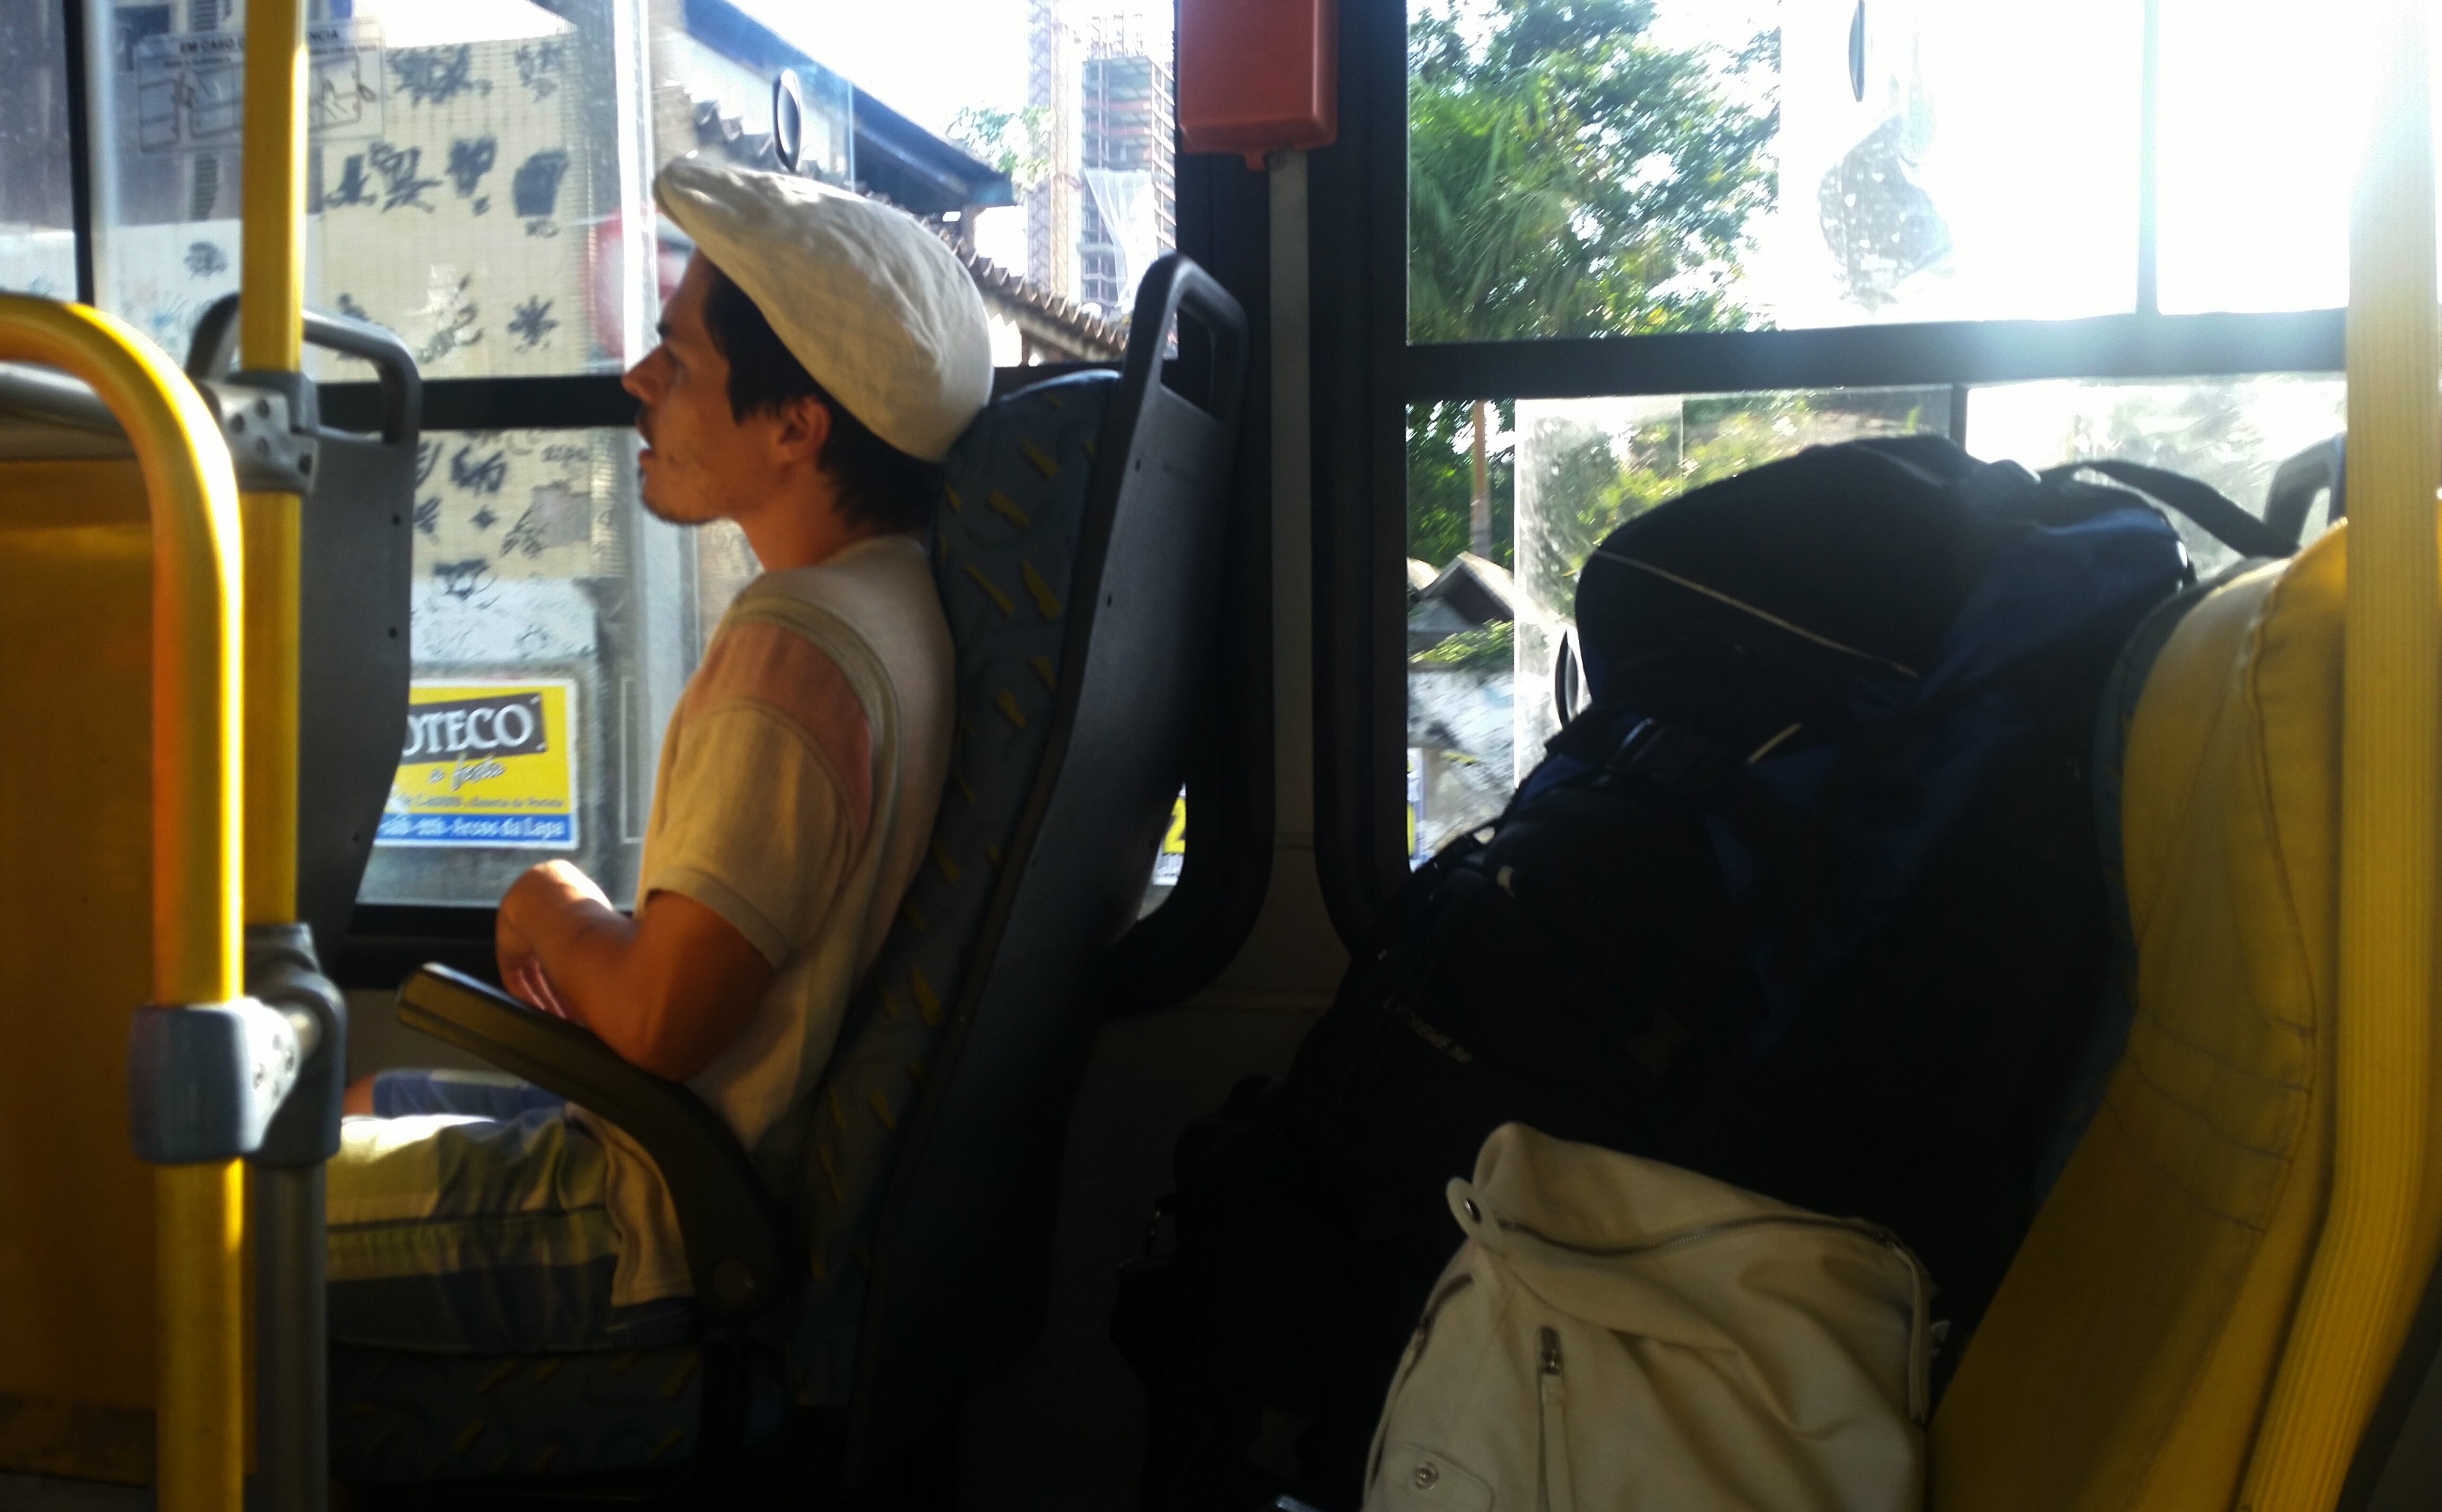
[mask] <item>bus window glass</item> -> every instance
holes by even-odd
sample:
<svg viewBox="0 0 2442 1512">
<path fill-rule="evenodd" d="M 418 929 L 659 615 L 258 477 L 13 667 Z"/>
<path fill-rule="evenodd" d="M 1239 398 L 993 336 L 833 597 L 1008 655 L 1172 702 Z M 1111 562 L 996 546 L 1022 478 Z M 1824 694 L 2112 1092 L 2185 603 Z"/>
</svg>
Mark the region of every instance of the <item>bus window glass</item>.
<svg viewBox="0 0 2442 1512">
<path fill-rule="evenodd" d="M 2142 12 L 2141 0 L 2067 0 L 2050 7 L 1956 6 L 1937 0 L 1679 0 L 1584 7 L 1555 0 L 1410 0 L 1410 332 L 1412 340 L 1479 340 L 1954 319 L 2057 319 L 2126 312 L 2135 306 Z"/>
<path fill-rule="evenodd" d="M 419 452 L 410 628 L 414 681 L 399 771 L 361 895 L 366 902 L 491 904 L 523 866 L 556 855 L 577 863 L 624 903 L 632 894 L 662 729 L 712 621 L 754 569 L 732 527 L 691 533 L 651 519 L 637 499 L 633 432 L 603 429 L 428 432 Z"/>
<path fill-rule="evenodd" d="M 2373 104 L 2367 71 L 2348 24 L 2299 25 L 2296 12 L 2270 0 L 2160 0 L 2161 34 L 2160 98 L 2160 301 L 2164 313 L 2285 311 L 2338 307 L 2347 301 L 2349 207 Z M 2436 53 L 2434 84 L 2442 89 L 2442 53 Z"/>
<path fill-rule="evenodd" d="M 8 167 L 0 175 L 0 290 L 73 300 L 76 289 L 62 11 L 57 0 L 0 0 L 0 99 L 9 103 L 0 114 L 0 158 Z"/>
<path fill-rule="evenodd" d="M 1451 837 L 1494 818 L 1539 759 L 1575 689 L 1572 634 L 1576 576 L 1601 537 L 1634 515 L 1683 492 L 1811 446 L 1870 436 L 1949 430 L 1952 391 L 1939 388 L 1418 404 L 1409 408 L 1408 850 L 1417 863 Z"/>
<path fill-rule="evenodd" d="M 1969 391 L 1967 446 L 1983 459 L 2012 459 L 2034 469 L 2083 458 L 2114 458 L 2158 465 L 2196 477 L 2259 515 L 2275 468 L 2290 456 L 2344 429 L 2346 383 L 2339 375 L 2278 374 L 2254 377 L 2162 382 L 2054 381 L 1979 387 Z M 2199 574 L 2210 574 L 2237 559 L 2228 548 L 2175 514 L 2174 518 Z M 2325 522 L 2320 504 L 2307 520 L 2310 535 Z"/>
<path fill-rule="evenodd" d="M 305 237 L 307 303 L 385 325 L 405 338 L 428 379 L 617 372 L 649 346 L 660 296 L 675 280 L 685 250 L 659 228 L 647 191 L 661 160 L 699 149 L 774 167 L 772 75 L 703 45 L 685 27 L 647 28 L 645 0 L 320 0 L 310 17 Z M 101 127 L 96 163 L 100 301 L 181 356 L 198 314 L 238 285 L 245 8 L 234 0 L 93 0 L 95 100 Z M 803 169 L 843 184 L 853 178 L 851 86 L 811 59 L 800 59 Z M 363 372 L 318 355 L 331 377 L 363 377 Z"/>
</svg>

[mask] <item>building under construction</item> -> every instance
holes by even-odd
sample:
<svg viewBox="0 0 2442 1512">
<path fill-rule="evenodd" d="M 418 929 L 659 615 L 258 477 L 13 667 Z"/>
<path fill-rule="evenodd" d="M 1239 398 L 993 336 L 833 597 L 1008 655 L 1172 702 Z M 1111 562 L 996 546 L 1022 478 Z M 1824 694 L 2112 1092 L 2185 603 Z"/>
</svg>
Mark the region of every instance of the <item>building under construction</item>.
<svg viewBox="0 0 2442 1512">
<path fill-rule="evenodd" d="M 1176 236 L 1175 87 L 1167 31 L 1154 33 L 1140 10 L 1081 16 L 1075 0 L 1031 0 L 1029 102 L 1046 108 L 1044 180 L 1028 196 L 1030 281 L 1114 318 L 1124 318 L 1138 279 L 1155 259 L 1175 247 Z"/>
</svg>

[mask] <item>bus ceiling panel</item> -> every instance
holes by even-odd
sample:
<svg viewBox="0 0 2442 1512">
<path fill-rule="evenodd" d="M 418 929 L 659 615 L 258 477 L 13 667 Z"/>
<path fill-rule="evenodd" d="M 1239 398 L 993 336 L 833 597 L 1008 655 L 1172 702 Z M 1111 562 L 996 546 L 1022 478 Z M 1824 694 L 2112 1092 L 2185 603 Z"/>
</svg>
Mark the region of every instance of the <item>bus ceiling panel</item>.
<svg viewBox="0 0 2442 1512">
<path fill-rule="evenodd" d="M 2342 311 L 2277 314 L 2100 317 L 2078 320 L 1923 323 L 1787 331 L 1667 334 L 1647 337 L 1411 345 L 1394 360 L 1399 390 L 1409 401 L 1748 392 L 2001 382 L 2068 378 L 2161 378 L 2279 372 L 2338 372 L 2343 364 Z"/>
</svg>

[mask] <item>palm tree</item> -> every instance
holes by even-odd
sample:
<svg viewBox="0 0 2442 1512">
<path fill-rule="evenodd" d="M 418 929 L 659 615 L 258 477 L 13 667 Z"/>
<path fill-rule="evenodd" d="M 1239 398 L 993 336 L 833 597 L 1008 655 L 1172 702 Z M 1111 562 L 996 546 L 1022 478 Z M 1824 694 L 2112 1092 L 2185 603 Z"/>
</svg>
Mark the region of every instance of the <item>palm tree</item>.
<svg viewBox="0 0 2442 1512">
<path fill-rule="evenodd" d="M 1724 96 L 1715 56 L 1650 44 L 1651 0 L 1502 0 L 1482 38 L 1471 45 L 1448 14 L 1420 13 L 1410 30 L 1410 338 L 1421 341 L 1492 340 L 1737 327 L 1749 322 L 1732 297 L 1747 220 L 1773 196 L 1774 172 L 1765 153 L 1777 121 Z M 1469 542 L 1480 555 L 1491 556 L 1485 404 L 1471 405 Z M 1777 65 L 1777 35 L 1763 35 L 1728 64 L 1732 71 Z"/>
</svg>

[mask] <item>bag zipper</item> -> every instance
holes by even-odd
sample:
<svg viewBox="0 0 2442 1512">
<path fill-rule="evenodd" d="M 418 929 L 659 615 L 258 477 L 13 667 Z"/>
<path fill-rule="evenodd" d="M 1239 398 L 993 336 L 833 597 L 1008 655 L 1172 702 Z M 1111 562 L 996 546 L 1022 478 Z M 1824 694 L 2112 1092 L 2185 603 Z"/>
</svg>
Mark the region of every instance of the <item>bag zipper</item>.
<svg viewBox="0 0 2442 1512">
<path fill-rule="evenodd" d="M 1574 1503 L 1565 1419 L 1565 1386 L 1560 1341 L 1556 1328 L 1546 1325 L 1540 1328 L 1538 1358 L 1539 1432 L 1539 1512 L 1571 1512 Z"/>
<path fill-rule="evenodd" d="M 1406 1383 L 1420 1363 L 1439 1312 L 1449 1300 L 1474 1284 L 1472 1274 L 1461 1273 L 1431 1298 L 1419 1321 L 1407 1352 L 1406 1363 L 1399 1371 L 1386 1396 L 1386 1415 L 1389 1403 L 1395 1402 Z M 1366 1473 L 1366 1481 L 1369 1485 L 1378 1479 L 1383 1447 L 1378 1430 L 1373 1457 Z"/>
<path fill-rule="evenodd" d="M 1453 1278 L 1431 1298 L 1420 1318 L 1410 1345 L 1408 1365 L 1392 1387 L 1394 1395 L 1420 1362 L 1429 1341 L 1439 1312 L 1451 1299 L 1473 1284 L 1472 1274 L 1463 1273 Z"/>
</svg>

